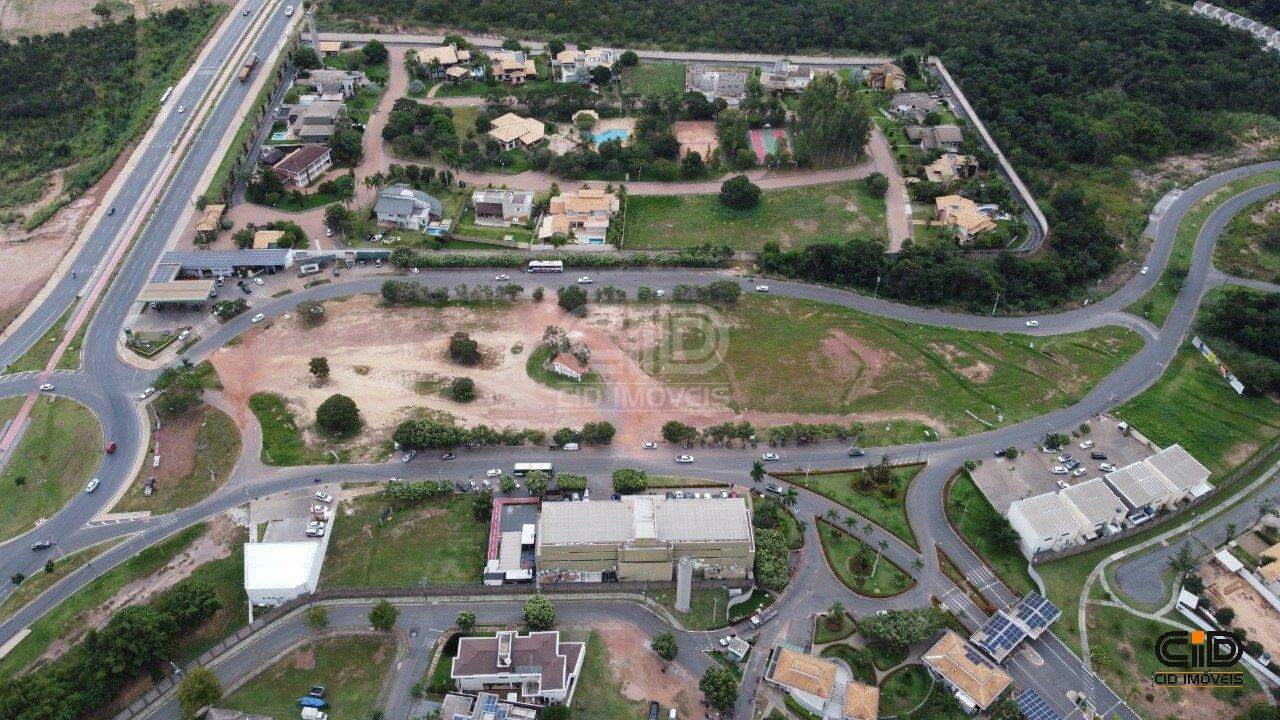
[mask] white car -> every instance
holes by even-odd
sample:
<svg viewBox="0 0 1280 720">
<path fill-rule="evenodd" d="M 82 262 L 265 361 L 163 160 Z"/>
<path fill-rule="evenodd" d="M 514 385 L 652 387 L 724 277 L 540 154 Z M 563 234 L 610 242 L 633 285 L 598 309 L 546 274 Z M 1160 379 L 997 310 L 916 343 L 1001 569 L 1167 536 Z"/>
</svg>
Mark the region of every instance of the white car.
<svg viewBox="0 0 1280 720">
<path fill-rule="evenodd" d="M 1071 485 L 1065 480 L 1058 480 L 1057 483 L 1058 487 L 1063 490 L 1068 489 Z"/>
<path fill-rule="evenodd" d="M 761 458 L 765 461 L 777 461 L 780 457 L 778 453 L 769 452 L 762 454 Z"/>
<path fill-rule="evenodd" d="M 577 279 L 577 283 L 582 284 L 590 284 L 594 282 L 590 276 L 582 276 Z"/>
<path fill-rule="evenodd" d="M 411 450 L 402 455 L 402 463 L 408 463 L 414 459 L 417 454 L 417 450 Z"/>
<path fill-rule="evenodd" d="M 1071 472 L 1072 477 L 1079 477 L 1085 475 L 1087 471 L 1085 467 L 1079 467 Z"/>
<path fill-rule="evenodd" d="M 39 386 L 39 391 L 49 392 L 54 390 L 54 385 L 50 383 L 45 383 Z"/>
<path fill-rule="evenodd" d="M 734 640 L 735 636 L 733 635 L 729 635 L 719 639 L 717 642 L 722 647 L 727 647 Z"/>
<path fill-rule="evenodd" d="M 657 443 L 650 441 L 643 444 L 643 448 L 651 450 L 657 448 Z"/>
<path fill-rule="evenodd" d="M 251 318 L 251 323 L 255 324 L 261 322 L 266 316 L 262 313 L 258 313 Z"/>
<path fill-rule="evenodd" d="M 265 284 L 264 280 L 260 277 L 255 277 L 253 280 L 254 284 L 261 286 Z"/>
<path fill-rule="evenodd" d="M 500 469 L 489 469 L 486 473 L 486 477 L 491 478 L 500 477 L 502 473 Z"/>
<path fill-rule="evenodd" d="M 326 227 L 326 237 L 332 237 L 334 233 L 334 229 L 330 227 Z"/>
<path fill-rule="evenodd" d="M 177 109 L 178 114 L 184 113 L 186 108 L 185 105 L 179 105 Z"/>
<path fill-rule="evenodd" d="M 769 292 L 769 286 L 764 284 L 756 285 L 754 289 L 756 292 L 765 293 Z"/>
<path fill-rule="evenodd" d="M 287 5 L 285 8 L 284 13 L 287 17 L 291 17 L 294 11 L 294 5 Z"/>
<path fill-rule="evenodd" d="M 1065 466 L 1058 465 L 1051 468 L 1051 473 L 1057 475 L 1065 475 L 1069 472 Z"/>
<path fill-rule="evenodd" d="M 99 487 L 100 483 L 99 477 L 93 477 L 86 486 L 84 492 L 87 494 L 92 493 Z"/>
<path fill-rule="evenodd" d="M 494 277 L 495 281 L 506 281 L 510 280 L 510 276 L 506 274 L 500 274 Z"/>
<path fill-rule="evenodd" d="M 1028 320 L 1023 324 L 1027 327 L 1033 328 L 1034 327 L 1038 327 L 1039 324 L 1037 320 Z"/>
<path fill-rule="evenodd" d="M 1109 463 L 1104 462 L 1099 465 L 1100 470 L 1104 472 L 1114 472 L 1117 467 Z"/>
<path fill-rule="evenodd" d="M 1094 441 L 1091 439 L 1082 441 L 1079 445 L 1079 449 L 1088 449 L 1094 446 Z"/>
<path fill-rule="evenodd" d="M 317 491 L 314 496 L 316 500 L 327 504 L 333 502 L 333 497 L 330 495 L 322 491 Z"/>
<path fill-rule="evenodd" d="M 695 459 L 690 455 L 680 455 L 676 460 L 676 462 L 684 464 L 693 463 Z"/>
<path fill-rule="evenodd" d="M 1140 275 L 1147 275 L 1149 272 L 1149 266 L 1142 266 L 1140 270 Z"/>
<path fill-rule="evenodd" d="M 491 480 L 487 479 L 482 481 L 482 485 L 485 490 L 491 490 L 493 485 Z"/>
<path fill-rule="evenodd" d="M 421 270 L 417 267 L 413 267 L 412 269 L 411 267 L 411 273 L 414 274 L 420 274 Z"/>
<path fill-rule="evenodd" d="M 666 291 L 662 289 L 659 289 L 654 292 L 656 298 L 657 297 L 660 298 L 665 296 L 666 292 Z"/>
</svg>

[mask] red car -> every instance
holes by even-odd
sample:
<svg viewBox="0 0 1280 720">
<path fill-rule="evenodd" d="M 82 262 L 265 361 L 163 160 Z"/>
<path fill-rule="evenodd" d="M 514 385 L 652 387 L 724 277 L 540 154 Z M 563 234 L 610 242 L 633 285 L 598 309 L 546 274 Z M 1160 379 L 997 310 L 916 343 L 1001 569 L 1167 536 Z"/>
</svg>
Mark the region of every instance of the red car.
<svg viewBox="0 0 1280 720">
<path fill-rule="evenodd" d="M 108 442 L 105 447 L 105 452 L 108 454 L 113 454 L 117 448 L 117 444 L 114 442 Z"/>
</svg>

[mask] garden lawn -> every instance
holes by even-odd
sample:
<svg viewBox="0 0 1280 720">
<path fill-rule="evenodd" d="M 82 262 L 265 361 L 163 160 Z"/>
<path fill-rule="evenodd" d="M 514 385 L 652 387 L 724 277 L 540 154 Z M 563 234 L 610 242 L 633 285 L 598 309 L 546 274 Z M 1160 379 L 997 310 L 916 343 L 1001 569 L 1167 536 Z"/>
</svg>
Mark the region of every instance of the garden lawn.
<svg viewBox="0 0 1280 720">
<path fill-rule="evenodd" d="M 683 94 L 685 87 L 686 65 L 678 63 L 643 63 L 623 69 L 619 81 L 621 89 L 635 92 L 641 95 L 664 95 L 670 92 Z"/>
<path fill-rule="evenodd" d="M 1230 221 L 1224 233 L 1219 236 L 1215 250 L 1214 261 L 1217 268 L 1234 275 L 1280 283 L 1280 204 L 1274 196 L 1257 202 L 1247 207 Z"/>
<path fill-rule="evenodd" d="M 859 594 L 871 597 L 887 597 L 899 594 L 911 586 L 912 579 L 886 557 L 880 556 L 877 560 L 877 550 L 851 534 L 824 520 L 819 523 L 819 534 L 825 555 L 833 571 L 844 584 Z"/>
<path fill-rule="evenodd" d="M 220 707 L 276 718 L 292 718 L 298 715 L 298 698 L 307 695 L 313 685 L 324 685 L 327 689 L 326 699 L 331 706 L 325 709 L 331 720 L 366 720 L 375 710 L 382 685 L 396 653 L 394 638 L 384 635 L 333 637 L 319 640 L 304 646 L 268 668 L 221 701 Z"/>
<path fill-rule="evenodd" d="M 728 245 L 738 249 L 760 250 L 766 242 L 777 242 L 786 247 L 844 238 L 851 233 L 887 237 L 885 200 L 869 194 L 857 181 L 800 188 L 762 191 L 758 208 L 736 211 L 721 204 L 717 195 L 659 196 L 628 196 L 625 209 L 625 249 L 690 247 L 707 243 Z"/>
<path fill-rule="evenodd" d="M 134 480 L 128 493 L 112 510 L 116 512 L 147 511 L 159 514 L 193 506 L 215 492 L 226 482 L 240 455 L 241 446 L 239 430 L 229 416 L 216 408 L 206 405 L 190 417 L 171 422 L 165 427 L 172 428 L 175 423 L 197 424 L 192 435 L 193 460 L 189 470 L 179 478 L 165 473 L 165 465 L 158 469 L 144 466 Z M 147 477 L 157 477 L 156 490 L 149 496 L 142 494 Z M 188 441 L 185 433 L 175 440 Z M 167 448 L 156 448 L 161 452 Z"/>
<path fill-rule="evenodd" d="M 854 680 L 873 687 L 876 683 L 876 669 L 869 656 L 866 652 L 844 644 L 835 644 L 821 650 L 822 657 L 841 659 L 850 667 Z"/>
<path fill-rule="evenodd" d="M 855 623 L 847 612 L 842 612 L 839 619 L 839 623 L 834 629 L 829 627 L 827 621 L 828 615 L 821 616 L 815 624 L 814 644 L 822 644 L 845 639 L 854 633 L 857 628 Z"/>
<path fill-rule="evenodd" d="M 544 368 L 551 356 L 550 349 L 542 345 L 538 345 L 528 356 L 526 363 L 526 372 L 532 379 L 540 384 L 569 393 L 589 393 L 599 391 L 602 387 L 602 381 L 599 375 L 593 370 L 588 371 L 581 381 L 576 381 L 552 372 Z"/>
<path fill-rule="evenodd" d="M 282 396 L 268 392 L 257 392 L 249 397 L 249 406 L 261 426 L 263 438 L 260 460 L 267 465 L 280 466 L 293 466 L 326 462 L 323 453 L 307 445 L 299 428 L 295 417 Z"/>
<path fill-rule="evenodd" d="M 462 216 L 460 220 L 453 230 L 453 235 L 463 238 L 477 238 L 505 242 L 506 237 L 510 236 L 515 243 L 531 243 L 534 239 L 534 232 L 526 227 L 516 225 L 508 227 L 484 226 L 475 224 L 473 211 L 468 210 Z M 490 244 L 489 248 L 496 247 Z"/>
<path fill-rule="evenodd" d="M 703 630 L 723 627 L 729 622 L 726 618 L 726 609 L 729 598 L 728 591 L 723 589 L 697 588 L 691 591 L 690 609 L 687 614 L 675 610 L 675 590 L 654 591 L 649 595 L 656 601 L 667 609 L 687 630 Z"/>
<path fill-rule="evenodd" d="M 456 494 L 444 499 L 394 511 L 387 523 L 380 522 L 385 505 L 375 493 L 341 503 L 332 526 L 333 533 L 320 582 L 322 587 L 347 586 L 407 586 L 422 583 L 478 583 L 484 564 L 488 526 L 475 520 L 470 494 Z"/>
<path fill-rule="evenodd" d="M 0 486 L 5 489 L 0 495 L 0 539 L 12 538 L 32 528 L 40 518 L 50 517 L 81 491 L 97 468 L 103 455 L 103 432 L 96 415 L 86 407 L 70 399 L 41 394 L 37 399 L 30 413 L 27 427 L 0 477 Z M 15 398 L 5 403 L 13 410 L 0 416 L 0 424 L 15 417 L 24 398 Z"/>
<path fill-rule="evenodd" d="M 670 385 L 726 394 L 735 408 L 764 412 L 857 416 L 873 412 L 881 426 L 894 417 L 928 423 L 944 433 L 963 435 L 1032 418 L 1079 400 L 1097 381 L 1129 359 L 1141 346 L 1141 337 L 1128 330 L 1112 327 L 1041 338 L 1013 333 L 974 332 L 895 321 L 828 304 L 751 294 L 728 306 L 718 306 L 710 324 L 679 328 L 682 338 L 662 337 L 654 343 L 659 347 L 716 348 L 722 360 L 706 372 L 688 375 L 680 365 L 666 365 L 664 353 L 644 349 L 644 369 Z M 707 327 L 722 328 L 720 338 L 706 339 Z"/>
<path fill-rule="evenodd" d="M 876 523 L 914 548 L 920 549 L 908 521 L 904 504 L 908 487 L 922 469 L 922 465 L 894 466 L 890 471 L 893 478 L 895 501 L 889 501 L 879 496 L 863 493 L 854 489 L 854 481 L 866 474 L 864 470 L 831 473 L 799 474 L 777 475 L 788 482 L 829 498 L 861 516 L 860 525 L 867 520 Z M 834 522 L 844 523 L 844 517 Z"/>
<path fill-rule="evenodd" d="M 934 685 L 932 678 L 923 665 L 913 664 L 898 669 L 885 678 L 880 687 L 881 691 L 879 713 L 881 717 L 889 717 L 903 714 L 920 706 L 929 697 Z M 942 715 L 930 715 L 930 719 L 941 720 Z"/>
<path fill-rule="evenodd" d="M 44 369 L 65 335 L 65 327 L 78 307 L 73 304 L 22 356 L 3 369 L 3 373 L 16 373 Z M 73 370 L 79 368 L 81 349 L 84 335 L 89 325 L 87 320 L 81 326 L 56 365 L 56 369 Z"/>
<path fill-rule="evenodd" d="M 1000 516 L 971 478 L 968 472 L 962 472 L 949 484 L 944 504 L 947 517 L 952 526 L 991 567 L 1004 583 L 1017 594 L 1023 595 L 1037 588 L 1029 573 L 1027 561 L 1017 547 L 1003 547 L 994 542 L 987 530 Z"/>
<path fill-rule="evenodd" d="M 622 680 L 613 669 L 610 660 L 609 649 L 598 631 L 591 630 L 586 639 L 586 652 L 574 700 L 573 716 L 575 720 L 639 720 L 645 717 L 647 703 L 630 700 L 622 694 Z"/>
</svg>

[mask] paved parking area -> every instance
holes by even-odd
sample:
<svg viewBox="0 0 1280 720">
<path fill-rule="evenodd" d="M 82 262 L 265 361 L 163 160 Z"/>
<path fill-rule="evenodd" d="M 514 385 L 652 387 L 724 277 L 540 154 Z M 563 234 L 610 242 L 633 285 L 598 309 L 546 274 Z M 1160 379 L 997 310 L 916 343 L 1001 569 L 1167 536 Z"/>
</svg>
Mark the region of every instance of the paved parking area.
<svg viewBox="0 0 1280 720">
<path fill-rule="evenodd" d="M 1038 448 L 1029 452 L 1021 453 L 1016 460 L 1010 461 L 1003 458 L 987 458 L 972 474 L 976 483 L 997 510 L 1003 513 L 1016 500 L 1056 490 L 1058 480 L 1065 480 L 1072 484 L 1104 475 L 1099 466 L 1103 461 L 1118 468 L 1152 455 L 1153 450 L 1133 437 L 1121 433 L 1114 418 L 1104 415 L 1090 422 L 1092 430 L 1088 435 L 1076 433 L 1069 447 L 1053 452 L 1045 452 Z M 1087 473 L 1078 477 L 1051 474 L 1051 468 L 1058 464 L 1057 455 L 1067 453 L 1080 460 Z M 1094 446 L 1088 449 L 1080 449 L 1079 444 L 1086 440 L 1093 440 Z M 1090 454 L 1095 452 L 1106 454 L 1107 460 L 1090 459 Z"/>
</svg>

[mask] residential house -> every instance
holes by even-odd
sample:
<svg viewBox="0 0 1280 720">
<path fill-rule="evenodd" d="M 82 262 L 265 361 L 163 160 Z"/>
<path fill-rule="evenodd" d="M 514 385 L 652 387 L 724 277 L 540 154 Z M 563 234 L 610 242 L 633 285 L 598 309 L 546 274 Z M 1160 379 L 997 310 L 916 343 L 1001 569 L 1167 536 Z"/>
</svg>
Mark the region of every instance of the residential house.
<svg viewBox="0 0 1280 720">
<path fill-rule="evenodd" d="M 575 356 L 569 353 L 559 352 L 549 360 L 549 370 L 557 375 L 581 382 L 588 372 L 587 367 Z"/>
<path fill-rule="evenodd" d="M 316 101 L 303 106 L 291 109 L 289 117 L 289 135 L 294 139 L 310 142 L 325 142 L 334 134 L 337 120 L 345 114 L 345 104 L 337 101 Z"/>
<path fill-rule="evenodd" d="M 494 51 L 490 56 L 491 68 L 494 77 L 501 82 L 511 85 L 521 85 L 532 79 L 536 79 L 537 71 L 535 63 L 522 51 L 504 51 Z"/>
<path fill-rule="evenodd" d="M 788 693 L 795 702 L 822 720 L 875 720 L 878 716 L 879 691 L 877 687 L 866 685 L 852 679 L 850 671 L 830 660 L 805 653 L 794 645 L 780 643 L 773 650 L 766 664 L 765 678 L 768 683 Z"/>
<path fill-rule="evenodd" d="M 555 703 L 569 704 L 580 673 L 585 652 L 585 642 L 562 642 L 558 631 L 532 632 L 523 636 L 514 631 L 501 631 L 492 637 L 464 637 L 459 640 L 457 656 L 453 659 L 450 676 L 461 691 L 476 692 L 484 691 L 506 696 L 525 704 L 544 705 Z"/>
<path fill-rule="evenodd" d="M 317 52 L 322 56 L 342 51 L 343 41 L 317 41 L 316 46 Z"/>
<path fill-rule="evenodd" d="M 799 92 L 807 86 L 815 74 L 812 68 L 799 66 L 784 59 L 763 67 L 760 78 L 762 86 L 766 91 L 777 92 L 784 91 Z"/>
<path fill-rule="evenodd" d="M 471 51 L 464 49 L 460 50 L 454 45 L 445 45 L 436 47 L 418 48 L 413 51 L 419 63 L 430 77 L 437 78 L 445 77 L 447 72 L 453 68 L 460 67 L 465 75 L 466 70 L 459 66 L 471 60 Z"/>
<path fill-rule="evenodd" d="M 874 66 L 866 71 L 865 77 L 868 85 L 874 89 L 889 92 L 896 92 L 906 87 L 906 76 L 904 71 L 894 63 L 890 62 Z"/>
<path fill-rule="evenodd" d="M 500 189 L 484 189 L 473 192 L 471 200 L 477 225 L 496 225 L 507 226 L 526 223 L 529 219 L 533 209 L 533 192 L 526 190 Z"/>
<path fill-rule="evenodd" d="M 559 82 L 585 84 L 591 82 L 591 72 L 598 67 L 606 67 L 613 70 L 622 53 L 611 48 L 592 48 L 587 50 L 566 49 L 553 58 L 551 65 L 553 75 Z"/>
<path fill-rule="evenodd" d="M 545 239 L 557 234 L 571 237 L 584 244 L 604 244 L 611 218 L 620 208 L 618 196 L 598 188 L 586 187 L 570 193 L 563 193 L 551 199 L 548 211 L 540 227 L 539 238 Z"/>
<path fill-rule="evenodd" d="M 694 76 L 691 89 L 702 94 L 709 100 L 723 99 L 731 107 L 737 107 L 743 98 L 748 77 L 747 72 L 732 70 L 706 70 Z"/>
<path fill-rule="evenodd" d="M 1084 543 L 1087 526 L 1087 521 L 1073 506 L 1066 502 L 1056 493 L 1051 492 L 1025 498 L 1012 503 L 1006 514 L 1011 526 L 1018 532 L 1023 553 L 1029 558 L 1041 552 L 1060 550 Z"/>
<path fill-rule="evenodd" d="M 894 113 L 899 117 L 913 124 L 918 125 L 922 124 L 929 113 L 940 111 L 941 103 L 928 94 L 920 92 L 903 92 L 893 95 L 890 101 L 890 106 Z"/>
<path fill-rule="evenodd" d="M 367 77 L 363 71 L 322 68 L 308 71 L 307 77 L 299 77 L 297 83 L 315 88 L 316 92 L 322 96 L 339 96 L 346 99 L 353 98 L 357 90 L 367 84 Z"/>
<path fill-rule="evenodd" d="M 927 180 L 933 182 L 945 183 L 974 176 L 978 168 L 977 159 L 971 156 L 952 153 L 946 153 L 933 162 L 925 166 L 924 173 Z"/>
<path fill-rule="evenodd" d="M 971 714 L 989 707 L 994 704 L 1010 685 L 1012 680 L 1009 675 L 953 631 L 949 630 L 921 657 L 933 676 L 947 685 L 965 710 Z"/>
<path fill-rule="evenodd" d="M 304 188 L 320 177 L 332 167 L 332 153 L 328 146 L 317 144 L 305 144 L 291 151 L 271 167 L 271 171 L 278 176 L 287 187 Z"/>
<path fill-rule="evenodd" d="M 518 148 L 528 148 L 542 141 L 545 137 L 545 126 L 542 121 L 531 118 L 525 118 L 510 112 L 493 120 L 488 136 L 496 141 L 503 150 L 512 150 Z"/>
<path fill-rule="evenodd" d="M 910 126 L 906 128 L 905 133 L 910 141 L 919 143 L 922 149 L 929 150 L 943 149 L 952 152 L 958 151 L 963 141 L 963 134 L 958 126 L 951 124 L 945 124 L 936 126 Z"/>
<path fill-rule="evenodd" d="M 382 224 L 388 224 L 405 229 L 423 231 L 443 218 L 443 205 L 439 200 L 426 193 L 414 189 L 402 183 L 388 187 L 380 192 L 374 207 L 377 221 Z"/>
<path fill-rule="evenodd" d="M 938 222 L 944 226 L 952 226 L 956 228 L 962 243 L 970 241 L 978 234 L 995 229 L 996 223 L 991 217 L 979 210 L 977 204 L 971 200 L 958 195 L 944 195 L 935 199 Z"/>
</svg>

